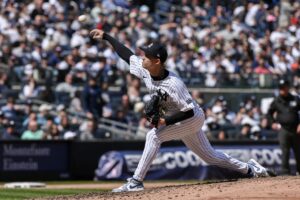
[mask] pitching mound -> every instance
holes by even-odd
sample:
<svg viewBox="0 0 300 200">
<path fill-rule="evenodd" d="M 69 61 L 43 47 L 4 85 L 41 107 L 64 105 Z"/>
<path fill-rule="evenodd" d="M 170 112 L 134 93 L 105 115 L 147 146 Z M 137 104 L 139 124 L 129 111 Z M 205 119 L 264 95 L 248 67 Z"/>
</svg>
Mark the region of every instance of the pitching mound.
<svg viewBox="0 0 300 200">
<path fill-rule="evenodd" d="M 97 200 L 101 199 L 130 200 L 142 200 L 146 199 L 163 200 L 188 200 L 211 199 L 228 199 L 232 200 L 245 199 L 249 200 L 268 199 L 279 199 L 292 200 L 300 199 L 300 176 L 284 176 L 284 177 L 249 179 L 244 179 L 240 180 L 205 184 L 191 184 L 159 187 L 151 187 L 147 189 L 147 184 L 145 184 L 146 190 L 140 192 L 124 193 L 114 194 L 109 192 L 100 194 L 93 193 L 66 197 L 67 196 L 62 197 L 48 198 L 51 199 L 80 199 Z"/>
</svg>

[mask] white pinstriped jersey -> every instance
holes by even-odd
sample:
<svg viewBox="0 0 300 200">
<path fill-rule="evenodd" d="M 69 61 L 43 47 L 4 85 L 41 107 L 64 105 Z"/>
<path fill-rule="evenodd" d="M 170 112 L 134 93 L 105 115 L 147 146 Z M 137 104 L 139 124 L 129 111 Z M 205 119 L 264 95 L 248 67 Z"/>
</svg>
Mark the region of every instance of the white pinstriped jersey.
<svg viewBox="0 0 300 200">
<path fill-rule="evenodd" d="M 167 93 L 167 99 L 161 103 L 162 108 L 165 112 L 166 115 L 171 115 L 176 112 L 183 111 L 187 111 L 195 108 L 195 104 L 190 95 L 187 88 L 180 78 L 175 74 L 169 71 L 169 75 L 165 79 L 157 81 L 152 79 L 149 71 L 145 69 L 142 65 L 142 59 L 135 55 L 130 56 L 130 73 L 136 76 L 144 81 L 147 88 L 151 96 L 159 89 L 165 93 Z"/>
<path fill-rule="evenodd" d="M 163 104 L 163 108 L 166 112 L 166 115 L 171 115 L 176 112 L 181 111 L 186 111 L 192 109 L 194 110 L 194 116 L 179 123 L 168 126 L 164 126 L 152 129 L 147 133 L 145 147 L 143 153 L 133 177 L 137 180 L 143 181 L 151 164 L 158 152 L 162 142 L 178 139 L 182 139 L 185 144 L 196 154 L 209 164 L 215 165 L 226 168 L 235 170 L 245 174 L 248 173 L 248 164 L 233 158 L 228 155 L 218 151 L 215 151 L 211 146 L 205 134 L 201 129 L 205 118 L 203 110 L 194 102 L 185 85 L 178 76 L 170 72 L 168 76 L 165 79 L 158 81 L 152 79 L 149 72 L 142 67 L 142 59 L 134 55 L 130 57 L 130 72 L 140 78 L 145 82 L 146 86 L 151 94 L 155 93 L 158 88 L 168 93 L 168 98 Z"/>
</svg>

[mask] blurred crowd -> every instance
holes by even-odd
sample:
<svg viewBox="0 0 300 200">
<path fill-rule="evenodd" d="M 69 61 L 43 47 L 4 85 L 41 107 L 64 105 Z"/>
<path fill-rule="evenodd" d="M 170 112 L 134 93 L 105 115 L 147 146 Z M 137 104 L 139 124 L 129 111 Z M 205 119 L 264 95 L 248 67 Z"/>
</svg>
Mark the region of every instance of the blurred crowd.
<svg viewBox="0 0 300 200">
<path fill-rule="evenodd" d="M 300 90 L 300 0 L 247 1 L 237 0 L 233 1 L 203 0 L 158 0 L 149 5 L 141 5 L 135 1 L 125 0 L 76 0 L 72 1 L 56 0 L 2 0 L 0 4 L 0 97 L 1 101 L 0 127 L 3 131 L 3 138 L 44 139 L 79 138 L 83 140 L 110 137 L 105 131 L 98 130 L 99 118 L 105 118 L 137 126 L 141 130 L 148 129 L 149 125 L 143 115 L 143 104 L 150 98 L 142 92 L 143 86 L 139 80 L 129 74 L 127 64 L 121 60 L 107 43 L 92 41 L 88 32 L 95 27 L 104 30 L 121 41 L 140 56 L 142 52 L 137 48 L 158 39 L 167 46 L 169 57 L 166 62 L 166 67 L 181 76 L 190 87 L 265 87 L 274 86 L 273 82 L 281 77 L 289 78 L 296 93 Z M 269 129 L 268 123 L 260 109 L 260 103 L 252 96 L 242 101 L 238 112 L 229 111 L 225 98 L 220 96 L 209 106 L 200 92 L 194 90 L 192 94 L 205 109 L 207 117 L 204 130 L 212 139 L 243 138 L 257 140 L 267 138 Z M 45 102 L 32 110 L 34 98 Z M 86 17 L 78 18 L 79 14 Z"/>
</svg>

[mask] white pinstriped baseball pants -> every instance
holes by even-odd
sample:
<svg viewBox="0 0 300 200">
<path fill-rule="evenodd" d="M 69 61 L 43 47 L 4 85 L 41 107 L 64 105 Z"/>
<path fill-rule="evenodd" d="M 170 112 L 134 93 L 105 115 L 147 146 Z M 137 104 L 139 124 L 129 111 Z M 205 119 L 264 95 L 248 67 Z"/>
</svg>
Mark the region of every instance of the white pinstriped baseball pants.
<svg viewBox="0 0 300 200">
<path fill-rule="evenodd" d="M 248 171 L 248 164 L 231 157 L 224 153 L 214 150 L 208 140 L 206 136 L 201 129 L 204 122 L 205 117 L 203 111 L 197 107 L 194 110 L 195 115 L 191 118 L 183 121 L 179 124 L 176 124 L 159 128 L 159 129 L 154 128 L 148 132 L 146 137 L 146 141 L 143 153 L 133 177 L 138 180 L 143 181 L 144 178 L 153 160 L 156 156 L 159 150 L 160 146 L 162 142 L 168 141 L 176 139 L 181 139 L 184 143 L 190 149 L 208 164 L 230 169 L 246 174 Z"/>
</svg>

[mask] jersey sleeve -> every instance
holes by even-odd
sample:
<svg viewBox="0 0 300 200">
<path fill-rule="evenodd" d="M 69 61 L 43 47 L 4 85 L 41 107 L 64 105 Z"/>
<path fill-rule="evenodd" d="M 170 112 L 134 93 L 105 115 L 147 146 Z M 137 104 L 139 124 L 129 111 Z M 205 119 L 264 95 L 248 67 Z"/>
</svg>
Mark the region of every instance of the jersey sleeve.
<svg viewBox="0 0 300 200">
<path fill-rule="evenodd" d="M 129 62 L 130 68 L 130 73 L 138 77 L 138 78 L 142 78 L 143 76 L 144 74 L 145 76 L 146 70 L 143 68 L 142 63 L 142 59 L 135 55 L 131 55 L 133 56 L 130 56 L 130 64 Z"/>
</svg>

